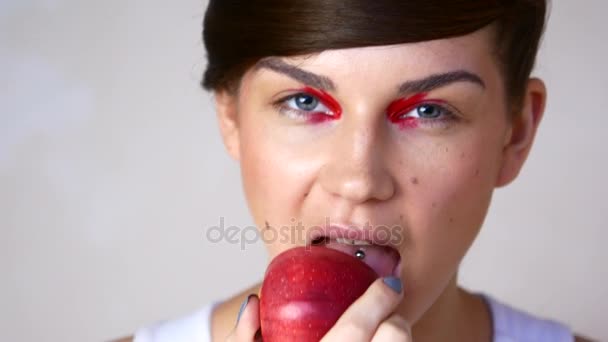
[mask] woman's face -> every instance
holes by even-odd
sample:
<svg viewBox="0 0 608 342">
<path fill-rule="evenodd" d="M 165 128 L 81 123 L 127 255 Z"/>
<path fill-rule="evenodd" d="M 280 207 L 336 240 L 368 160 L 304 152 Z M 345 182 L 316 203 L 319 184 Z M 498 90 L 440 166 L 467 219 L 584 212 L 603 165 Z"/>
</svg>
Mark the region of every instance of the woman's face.
<svg viewBox="0 0 608 342">
<path fill-rule="evenodd" d="M 310 230 L 330 223 L 365 229 L 389 231 L 402 259 L 401 275 L 406 293 L 403 310 L 411 321 L 416 321 L 439 296 L 456 273 L 459 263 L 480 229 L 495 187 L 509 182 L 515 177 L 525 157 L 531 140 L 514 142 L 518 127 L 507 113 L 503 79 L 492 51 L 493 42 L 490 28 L 463 37 L 401 45 L 333 50 L 310 56 L 265 59 L 243 76 L 238 97 L 218 93 L 218 114 L 226 144 L 230 152 L 240 163 L 247 202 L 260 231 L 273 231 L 263 235 L 271 257 L 287 249 L 306 243 L 305 238 Z"/>
</svg>

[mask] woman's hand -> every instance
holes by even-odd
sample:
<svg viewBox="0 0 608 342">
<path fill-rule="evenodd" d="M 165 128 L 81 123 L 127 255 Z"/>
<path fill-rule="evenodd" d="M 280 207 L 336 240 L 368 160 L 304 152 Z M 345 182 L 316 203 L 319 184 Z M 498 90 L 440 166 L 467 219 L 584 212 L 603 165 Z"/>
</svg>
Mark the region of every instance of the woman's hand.
<svg viewBox="0 0 608 342">
<path fill-rule="evenodd" d="M 323 337 L 322 342 L 346 341 L 359 342 L 379 341 L 388 342 L 411 342 L 412 340 L 409 324 L 400 316 L 394 312 L 403 297 L 402 285 L 399 279 L 390 277 L 376 280 L 359 299 L 354 302 L 344 313 L 328 333 Z M 250 295 L 242 307 L 236 327 L 228 337 L 227 342 L 241 342 L 262 341 L 259 331 L 260 326 L 259 315 L 259 298 L 255 295 Z"/>
<path fill-rule="evenodd" d="M 394 312 L 403 297 L 402 285 L 399 279 L 391 277 L 376 280 L 361 297 L 354 302 L 343 314 L 321 341 L 325 342 L 342 341 L 372 342 L 381 341 L 389 342 L 393 341 L 406 342 L 412 342 L 410 327 L 406 320 Z"/>
<path fill-rule="evenodd" d="M 261 324 L 260 325 L 259 306 L 259 299 L 257 295 L 251 294 L 241 306 L 237 319 L 237 322 L 235 327 L 231 333 L 227 338 L 226 342 L 242 342 L 263 341 L 259 332 Z"/>
</svg>

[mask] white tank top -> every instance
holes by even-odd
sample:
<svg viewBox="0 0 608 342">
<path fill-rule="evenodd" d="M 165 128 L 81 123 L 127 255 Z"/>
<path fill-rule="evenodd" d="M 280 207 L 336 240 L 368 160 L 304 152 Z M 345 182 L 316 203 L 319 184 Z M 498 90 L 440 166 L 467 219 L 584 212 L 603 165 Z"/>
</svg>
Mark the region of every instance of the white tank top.
<svg viewBox="0 0 608 342">
<path fill-rule="evenodd" d="M 487 295 L 481 294 L 491 311 L 494 331 L 493 342 L 573 342 L 574 338 L 570 329 L 564 325 L 554 321 L 539 318 L 501 303 Z M 177 319 L 162 321 L 140 329 L 136 332 L 134 342 L 211 342 L 210 322 L 212 310 L 221 302 L 216 302 L 205 306 L 197 311 Z"/>
</svg>

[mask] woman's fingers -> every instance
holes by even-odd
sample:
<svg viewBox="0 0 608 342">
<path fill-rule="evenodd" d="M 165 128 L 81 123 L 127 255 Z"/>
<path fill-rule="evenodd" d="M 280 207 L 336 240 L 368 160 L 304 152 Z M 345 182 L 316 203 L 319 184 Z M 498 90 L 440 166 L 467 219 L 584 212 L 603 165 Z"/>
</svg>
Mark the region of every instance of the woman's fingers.
<svg viewBox="0 0 608 342">
<path fill-rule="evenodd" d="M 377 332 L 381 332 L 384 336 L 395 335 L 395 339 L 389 339 L 383 341 L 410 341 L 407 339 L 403 340 L 403 336 L 409 336 L 409 328 L 406 324 L 400 328 L 398 335 L 394 330 L 398 328 L 398 319 L 391 316 L 403 297 L 402 285 L 398 278 L 390 277 L 377 279 L 361 297 L 350 306 L 326 335 L 322 341 L 363 341 L 368 342 L 372 340 Z M 382 327 L 381 331 L 377 330 Z"/>
<path fill-rule="evenodd" d="M 259 307 L 259 298 L 255 295 L 249 295 L 245 302 L 242 305 L 237 320 L 236 325 L 232 333 L 228 336 L 227 341 L 234 342 L 242 342 L 261 341 L 261 338 L 258 333 L 260 328 Z"/>
<path fill-rule="evenodd" d="M 321 341 L 351 341 L 355 342 L 384 341 L 390 341 L 411 342 L 411 336 L 408 323 L 401 317 L 393 313 L 403 297 L 400 279 L 390 277 L 376 280 L 361 297 L 350 306 Z M 227 338 L 228 342 L 244 342 L 261 341 L 259 334 L 260 325 L 259 306 L 259 298 L 255 295 L 250 295 L 241 308 L 235 328 Z"/>
<path fill-rule="evenodd" d="M 387 319 L 381 323 L 371 341 L 372 342 L 397 341 L 408 342 L 412 342 L 410 326 L 408 322 L 402 317 L 396 314 L 393 314 Z"/>
</svg>

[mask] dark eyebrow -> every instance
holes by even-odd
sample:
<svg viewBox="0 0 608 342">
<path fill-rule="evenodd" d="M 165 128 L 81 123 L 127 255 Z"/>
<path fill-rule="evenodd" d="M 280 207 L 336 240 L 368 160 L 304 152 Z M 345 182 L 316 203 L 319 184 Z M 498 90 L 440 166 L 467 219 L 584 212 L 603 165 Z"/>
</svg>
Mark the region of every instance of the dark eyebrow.
<svg viewBox="0 0 608 342">
<path fill-rule="evenodd" d="M 426 92 L 457 82 L 468 81 L 479 85 L 485 89 L 485 84 L 479 75 L 463 70 L 454 71 L 432 75 L 419 80 L 408 81 L 401 84 L 398 88 L 399 94 L 417 93 Z M 269 57 L 261 60 L 256 64 L 255 68 L 266 68 L 288 76 L 302 83 L 315 88 L 327 91 L 334 91 L 336 87 L 333 81 L 326 76 L 318 75 L 289 64 L 275 57 Z"/>
<path fill-rule="evenodd" d="M 485 84 L 481 78 L 475 74 L 464 70 L 457 70 L 455 71 L 432 75 L 422 79 L 404 82 L 398 88 L 399 94 L 406 94 L 428 92 L 432 90 L 452 83 L 464 81 L 471 82 L 479 85 L 485 89 Z"/>
<path fill-rule="evenodd" d="M 327 77 L 309 72 L 297 67 L 286 63 L 275 57 L 270 57 L 261 60 L 256 64 L 256 68 L 266 68 L 281 73 L 309 86 L 326 91 L 334 91 L 336 87 L 333 81 Z"/>
</svg>

